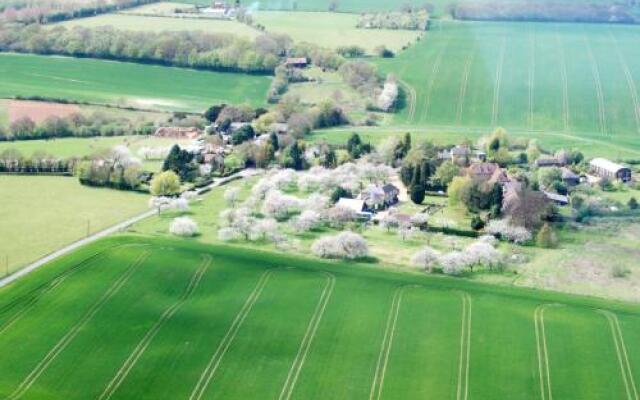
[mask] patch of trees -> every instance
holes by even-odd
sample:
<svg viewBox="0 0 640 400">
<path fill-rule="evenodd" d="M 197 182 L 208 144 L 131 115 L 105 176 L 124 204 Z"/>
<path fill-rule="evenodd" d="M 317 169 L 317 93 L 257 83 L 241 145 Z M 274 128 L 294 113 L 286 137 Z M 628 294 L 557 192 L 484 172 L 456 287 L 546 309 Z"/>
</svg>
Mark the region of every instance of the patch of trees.
<svg viewBox="0 0 640 400">
<path fill-rule="evenodd" d="M 561 3 L 535 2 L 462 2 L 453 8 L 453 18 L 464 20 L 522 21 L 567 22 L 625 23 L 629 24 L 638 23 L 638 18 L 634 15 L 630 6 L 623 4 L 597 4 L 573 3 L 565 2 Z"/>
<path fill-rule="evenodd" d="M 306 42 L 302 42 L 294 45 L 289 51 L 289 57 L 305 57 L 309 59 L 313 65 L 323 69 L 334 70 L 338 70 L 341 65 L 345 63 L 345 58 L 334 50 L 323 48 L 311 43 Z"/>
<path fill-rule="evenodd" d="M 287 35 L 263 34 L 251 40 L 224 33 L 182 32 L 141 32 L 117 30 L 112 27 L 87 28 L 77 27 L 70 29 L 60 26 L 50 29 L 43 28 L 38 25 L 32 25 L 22 29 L 5 29 L 0 32 L 0 51 L 9 51 L 42 54 L 58 54 L 72 56 L 158 64 L 220 71 L 258 73 L 272 73 L 290 48 L 291 40 Z"/>
<path fill-rule="evenodd" d="M 75 1 L 61 0 L 50 0 L 37 2 L 27 1 L 16 1 L 0 8 L 2 12 L 0 19 L 9 22 L 32 23 L 46 23 L 57 22 L 77 18 L 89 17 L 104 13 L 108 13 L 152 3 L 159 1 L 157 0 L 112 0 L 108 1 L 100 0 L 94 0 L 90 1 L 82 0 Z"/>
<path fill-rule="evenodd" d="M 178 175 L 181 181 L 193 181 L 197 177 L 198 171 L 198 167 L 194 155 L 188 151 L 180 148 L 178 145 L 174 145 L 165 159 L 162 167 L 162 171 L 172 171 Z"/>
<path fill-rule="evenodd" d="M 295 68 L 288 68 L 284 65 L 280 65 L 275 70 L 275 76 L 268 91 L 267 98 L 268 102 L 273 103 L 277 103 L 281 97 L 288 89 L 290 83 L 295 83 L 309 81 L 303 74 L 302 70 Z"/>
<path fill-rule="evenodd" d="M 365 13 L 361 15 L 357 25 L 358 28 L 369 29 L 381 29 L 404 30 L 419 30 L 423 31 L 428 29 L 429 21 L 429 13 L 424 9 L 409 9 L 406 11 L 398 11 L 374 13 Z"/>
<path fill-rule="evenodd" d="M 367 109 L 374 111 L 391 111 L 397 103 L 399 92 L 398 86 L 394 75 L 388 75 L 386 81 L 382 85 L 382 80 L 378 74 L 376 68 L 371 64 L 364 61 L 351 61 L 343 64 L 339 70 L 345 83 L 358 91 L 363 96 L 370 100 Z"/>
<path fill-rule="evenodd" d="M 74 113 L 65 117 L 50 116 L 40 123 L 36 123 L 30 117 L 22 117 L 12 122 L 8 129 L 0 127 L 0 141 L 27 140 L 74 137 L 117 136 L 138 134 L 143 135 L 153 134 L 155 127 L 152 122 L 135 123 L 125 118 L 114 118 L 99 112 L 95 112 L 89 115 Z"/>
<path fill-rule="evenodd" d="M 75 173 L 81 184 L 89 186 L 105 187 L 122 190 L 139 190 L 142 183 L 146 175 L 143 170 L 140 161 L 131 155 L 130 150 L 125 146 L 117 146 L 105 154 L 97 155 L 93 159 L 80 161 L 76 166 Z"/>
</svg>

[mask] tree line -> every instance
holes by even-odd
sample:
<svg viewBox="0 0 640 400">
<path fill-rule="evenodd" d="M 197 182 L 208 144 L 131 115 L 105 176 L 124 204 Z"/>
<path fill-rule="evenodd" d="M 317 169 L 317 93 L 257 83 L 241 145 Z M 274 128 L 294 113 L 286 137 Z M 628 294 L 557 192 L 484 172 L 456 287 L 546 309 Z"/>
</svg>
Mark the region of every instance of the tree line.
<svg viewBox="0 0 640 400">
<path fill-rule="evenodd" d="M 0 141 L 27 140 L 73 137 L 90 137 L 101 136 L 144 135 L 152 134 L 156 128 L 152 122 L 135 123 L 125 118 L 113 118 L 99 112 L 95 112 L 89 115 L 74 113 L 65 117 L 51 116 L 39 123 L 28 117 L 23 117 L 14 121 L 9 125 L 8 129 L 0 126 Z"/>
<path fill-rule="evenodd" d="M 4 5 L 0 5 L 1 14 L 0 19 L 9 22 L 32 23 L 38 23 L 57 22 L 77 18 L 87 17 L 110 12 L 157 2 L 159 0 L 112 0 L 108 1 L 100 0 L 93 0 L 89 1 L 83 0 L 74 1 L 64 0 L 34 1 L 14 1 Z"/>
<path fill-rule="evenodd" d="M 264 74 L 271 74 L 292 45 L 291 39 L 287 35 L 271 34 L 263 34 L 251 40 L 224 33 L 210 33 L 182 31 L 178 32 L 141 32 L 117 30 L 110 26 L 93 28 L 77 27 L 70 29 L 60 26 L 52 28 L 44 28 L 39 25 L 31 25 L 24 28 L 6 27 L 0 30 L 0 51 L 8 51 L 49 55 L 53 54 L 145 63 L 149 63 L 210 70 Z"/>
<path fill-rule="evenodd" d="M 36 152 L 29 157 L 26 157 L 16 149 L 7 149 L 0 153 L 0 173 L 37 174 L 68 174 L 72 173 L 78 160 L 73 158 L 67 159 L 61 159 L 42 151 Z"/>
</svg>

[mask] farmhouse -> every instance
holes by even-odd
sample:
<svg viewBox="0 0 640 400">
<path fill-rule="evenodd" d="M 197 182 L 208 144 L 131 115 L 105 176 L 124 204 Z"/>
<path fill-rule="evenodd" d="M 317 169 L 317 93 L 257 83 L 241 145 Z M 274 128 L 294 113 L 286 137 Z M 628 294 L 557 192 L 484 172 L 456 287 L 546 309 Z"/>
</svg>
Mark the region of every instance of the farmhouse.
<svg viewBox="0 0 640 400">
<path fill-rule="evenodd" d="M 631 180 L 631 170 L 628 168 L 603 158 L 596 158 L 590 161 L 590 169 L 592 173 L 601 178 L 608 178 L 622 181 L 623 182 L 627 182 Z"/>
</svg>

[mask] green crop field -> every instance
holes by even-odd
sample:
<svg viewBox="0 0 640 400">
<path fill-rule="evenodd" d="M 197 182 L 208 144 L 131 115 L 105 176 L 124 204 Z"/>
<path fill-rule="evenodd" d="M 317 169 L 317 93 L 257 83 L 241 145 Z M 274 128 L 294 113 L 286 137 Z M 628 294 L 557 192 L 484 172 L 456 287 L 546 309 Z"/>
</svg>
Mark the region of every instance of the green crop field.
<svg viewBox="0 0 640 400">
<path fill-rule="evenodd" d="M 529 290 L 479 285 L 453 278 L 437 278 L 389 272 L 357 264 L 330 263 L 222 246 L 204 246 L 190 241 L 121 236 L 86 247 L 0 291 L 0 395 L 4 398 L 128 399 L 139 398 L 168 399 L 441 399 L 637 399 L 640 364 L 640 310 L 635 306 Z"/>
<path fill-rule="evenodd" d="M 393 59 L 378 61 L 382 71 L 396 72 L 405 85 L 407 96 L 406 106 L 398 120 L 411 125 L 438 127 L 465 127 L 479 131 L 502 125 L 511 131 L 525 133 L 552 132 L 566 136 L 608 142 L 633 150 L 640 149 L 637 138 L 640 133 L 640 105 L 638 89 L 640 78 L 640 49 L 637 45 L 640 29 L 632 26 L 609 26 L 601 25 L 525 23 L 450 23 L 434 24 L 434 28 L 420 43 Z"/>
<path fill-rule="evenodd" d="M 93 233 L 111 226 L 147 210 L 147 196 L 137 193 L 105 189 L 99 189 L 82 186 L 76 178 L 64 177 L 29 176 L 5 176 L 0 176 L 0 241 L 0 276 L 20 268 L 26 264 L 86 236 L 88 231 Z"/>
<path fill-rule="evenodd" d="M 0 54 L 0 97 L 27 96 L 40 96 L 106 104 L 112 104 L 149 109 L 189 111 L 200 112 L 210 105 L 222 102 L 260 104 L 264 104 L 271 77 L 229 73 L 225 73 L 159 66 L 89 59 L 11 54 Z"/>
<path fill-rule="evenodd" d="M 75 19 L 52 25 L 53 27 L 60 26 L 71 28 L 78 26 L 87 27 L 92 27 L 111 26 L 116 29 L 138 31 L 201 31 L 207 33 L 227 33 L 242 36 L 251 39 L 259 35 L 259 31 L 239 22 L 222 20 L 185 18 L 162 17 L 120 14 L 104 14 L 89 18 Z M 128 10 L 135 13 L 135 10 Z"/>
<path fill-rule="evenodd" d="M 307 42 L 314 43 L 327 48 L 335 48 L 348 45 L 356 45 L 363 48 L 371 54 L 377 46 L 384 46 L 396 52 L 413 43 L 421 32 L 406 30 L 386 30 L 360 29 L 356 28 L 359 17 L 355 14 L 320 12 L 282 12 L 260 11 L 253 14 L 255 21 L 265 26 L 267 31 L 271 32 L 288 34 L 296 42 Z"/>
</svg>

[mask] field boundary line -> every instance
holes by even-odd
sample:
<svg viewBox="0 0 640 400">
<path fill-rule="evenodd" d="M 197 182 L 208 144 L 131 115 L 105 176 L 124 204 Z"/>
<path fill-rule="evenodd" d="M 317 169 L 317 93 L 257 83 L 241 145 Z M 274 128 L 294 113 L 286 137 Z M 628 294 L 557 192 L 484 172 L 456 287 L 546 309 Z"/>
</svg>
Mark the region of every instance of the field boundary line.
<svg viewBox="0 0 640 400">
<path fill-rule="evenodd" d="M 564 51 L 564 45 L 556 28 L 555 35 L 556 43 L 559 51 L 558 53 L 560 64 L 560 71 L 562 90 L 562 107 L 563 125 L 564 131 L 570 131 L 570 120 L 569 101 L 568 84 L 568 80 L 565 56 Z"/>
<path fill-rule="evenodd" d="M 609 324 L 613 341 L 615 346 L 621 373 L 627 394 L 628 400 L 639 400 L 638 393 L 635 383 L 626 347 L 619 323 L 617 315 L 607 310 L 600 309 L 598 312 L 605 316 Z"/>
<path fill-rule="evenodd" d="M 424 120 L 427 121 L 429 117 L 429 112 L 431 101 L 431 97 L 432 91 L 436 81 L 436 75 L 438 75 L 440 70 L 440 65 L 442 61 L 443 56 L 448 47 L 451 37 L 447 37 L 447 38 L 439 51 L 435 61 L 432 67 L 431 74 L 427 88 L 424 109 Z"/>
<path fill-rule="evenodd" d="M 403 86 L 404 86 L 408 93 L 410 98 L 408 108 L 408 112 L 407 123 L 413 123 L 414 121 L 416 108 L 417 96 L 415 89 L 409 84 L 405 81 L 400 79 L 397 81 Z"/>
<path fill-rule="evenodd" d="M 535 76 L 536 68 L 535 70 L 536 50 L 536 38 L 535 31 L 529 25 L 529 43 L 530 47 L 528 77 L 528 83 L 529 87 L 528 94 L 529 99 L 528 100 L 528 120 L 529 130 L 533 132 L 534 126 L 533 122 L 534 120 L 534 106 Z"/>
<path fill-rule="evenodd" d="M 606 113 L 604 101 L 604 95 L 603 95 L 601 79 L 599 69 L 593 53 L 591 44 L 589 39 L 583 30 L 582 38 L 586 47 L 596 91 L 596 96 L 598 103 L 598 115 L 601 134 L 606 135 L 608 130 L 607 128 Z"/>
<path fill-rule="evenodd" d="M 189 398 L 191 400 L 200 400 L 204 394 L 215 374 L 224 356 L 233 342 L 237 334 L 262 292 L 273 272 L 272 270 L 266 270 L 260 277 L 257 283 L 233 321 L 201 375 L 192 392 Z"/>
<path fill-rule="evenodd" d="M 628 89 L 629 89 L 633 104 L 636 127 L 639 134 L 640 132 L 640 101 L 638 98 L 638 94 L 636 85 L 627 63 L 625 58 L 621 51 L 617 40 L 613 34 L 612 34 L 610 29 L 608 29 L 608 33 L 611 40 L 613 44 L 620 64 L 621 64 L 627 83 Z"/>
<path fill-rule="evenodd" d="M 332 295 L 335 284 L 335 276 L 330 273 L 324 273 L 327 279 L 326 283 L 319 300 L 313 315 L 307 327 L 306 331 L 295 358 L 291 366 L 278 400 L 290 400 L 294 389 L 310 348 L 312 344 L 328 303 Z"/>
<path fill-rule="evenodd" d="M 202 263 L 192 276 L 185 290 L 178 300 L 166 309 L 133 350 L 99 397 L 99 400 L 103 400 L 110 399 L 127 377 L 130 372 L 135 366 L 150 344 L 160 330 L 190 298 L 198 287 L 203 277 L 207 271 L 212 261 L 211 255 L 204 255 Z"/>
<path fill-rule="evenodd" d="M 377 400 L 381 399 L 384 377 L 386 370 L 389 356 L 394 336 L 402 299 L 404 291 L 408 286 L 400 286 L 394 292 L 388 315 L 383 339 L 379 353 L 373 382 L 370 391 L 369 400 Z"/>
<path fill-rule="evenodd" d="M 542 400 L 553 400 L 551 383 L 550 366 L 544 318 L 544 312 L 548 307 L 555 306 L 560 306 L 560 304 L 552 303 L 541 304 L 536 307 L 534 311 L 534 324 L 538 357 L 539 375 L 540 379 L 541 397 Z"/>
<path fill-rule="evenodd" d="M 7 399 L 17 399 L 23 396 L 26 391 L 32 386 L 39 377 L 76 336 L 80 331 L 102 308 L 108 301 L 116 295 L 143 263 L 151 253 L 151 251 L 144 251 L 107 290 L 89 309 L 76 324 L 72 326 L 69 330 L 45 356 L 21 383 L 18 387 Z"/>
<path fill-rule="evenodd" d="M 457 109 L 456 120 L 457 124 L 461 122 L 468 84 L 468 80 L 473 62 L 475 57 L 475 49 L 471 50 L 465 62 L 462 79 L 459 90 Z"/>
<path fill-rule="evenodd" d="M 467 400 L 469 393 L 469 381 L 470 359 L 470 347 L 471 325 L 471 314 L 472 308 L 471 297 L 465 292 L 460 292 L 462 304 L 461 327 L 459 362 L 457 391 L 456 400 Z"/>
<path fill-rule="evenodd" d="M 498 61 L 496 65 L 496 75 L 494 84 L 494 88 L 492 110 L 491 125 L 494 126 L 497 124 L 499 109 L 500 95 L 504 61 L 506 48 L 506 36 L 503 36 L 502 38 Z"/>
</svg>

